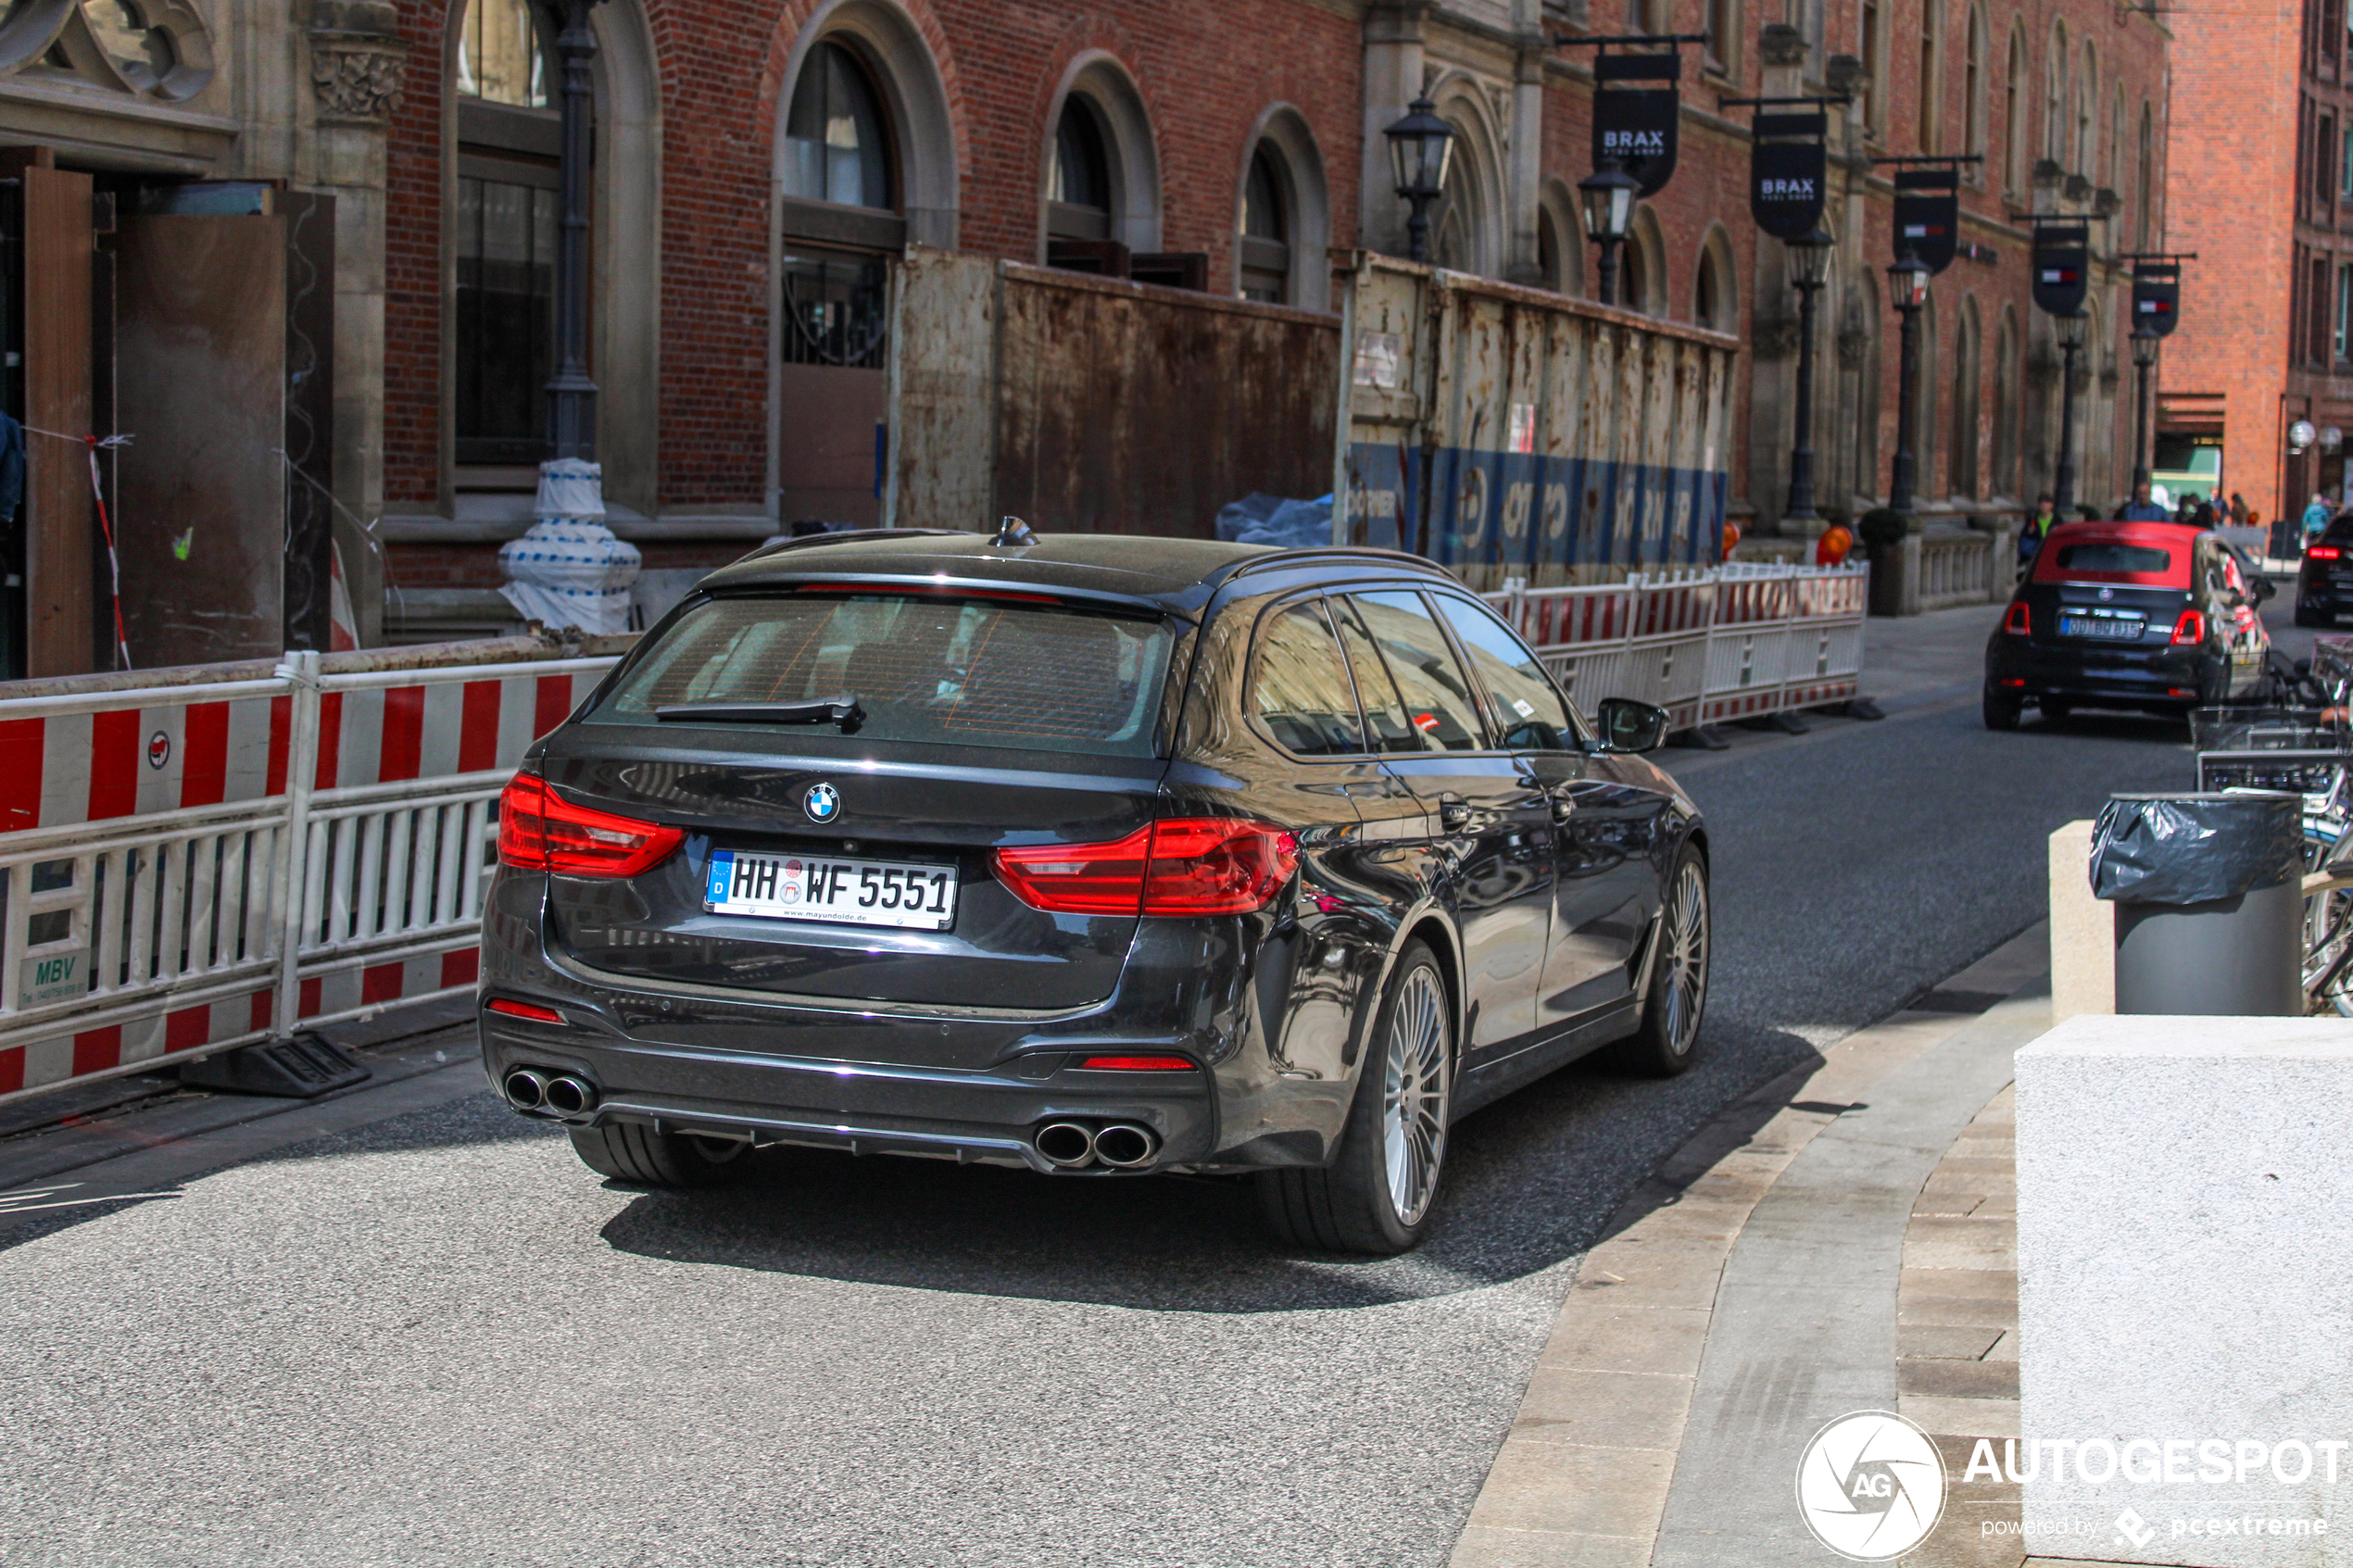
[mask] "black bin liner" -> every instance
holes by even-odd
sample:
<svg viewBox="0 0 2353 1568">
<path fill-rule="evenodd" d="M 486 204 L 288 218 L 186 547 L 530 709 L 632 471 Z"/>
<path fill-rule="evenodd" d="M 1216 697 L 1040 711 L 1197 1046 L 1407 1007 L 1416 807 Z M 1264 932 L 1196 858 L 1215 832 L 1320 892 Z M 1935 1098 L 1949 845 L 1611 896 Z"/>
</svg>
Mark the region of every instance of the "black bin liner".
<svg viewBox="0 0 2353 1568">
<path fill-rule="evenodd" d="M 2091 888 L 2097 898 L 2128 903 L 2182 906 L 2229 898 L 2298 876 L 2303 869 L 2302 797 L 2262 791 L 2113 796 L 2096 821 L 2090 864 Z"/>
</svg>

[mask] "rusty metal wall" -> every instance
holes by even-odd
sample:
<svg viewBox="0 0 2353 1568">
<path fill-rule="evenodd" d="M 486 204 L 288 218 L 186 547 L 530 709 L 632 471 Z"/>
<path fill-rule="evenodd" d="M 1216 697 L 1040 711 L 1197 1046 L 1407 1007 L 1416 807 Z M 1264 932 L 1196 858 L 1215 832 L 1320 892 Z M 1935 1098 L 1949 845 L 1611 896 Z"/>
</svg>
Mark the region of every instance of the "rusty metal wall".
<svg viewBox="0 0 2353 1568">
<path fill-rule="evenodd" d="M 1357 542 L 1412 549 L 1433 558 L 1481 589 L 1518 577 L 1537 585 L 1618 580 L 1630 571 L 1716 561 L 1729 486 L 1730 398 L 1736 339 L 1551 294 L 1357 253 L 1340 278 L 1350 345 L 1350 422 L 1343 461 L 1351 536 Z"/>
<path fill-rule="evenodd" d="M 1308 499 L 1332 489 L 1340 323 L 1332 316 L 912 247 L 899 271 L 890 360 L 892 458 L 888 519 L 898 526 L 983 527 L 1010 512 L 1045 530 L 1212 537 L 1217 508 L 1253 491 Z"/>
</svg>

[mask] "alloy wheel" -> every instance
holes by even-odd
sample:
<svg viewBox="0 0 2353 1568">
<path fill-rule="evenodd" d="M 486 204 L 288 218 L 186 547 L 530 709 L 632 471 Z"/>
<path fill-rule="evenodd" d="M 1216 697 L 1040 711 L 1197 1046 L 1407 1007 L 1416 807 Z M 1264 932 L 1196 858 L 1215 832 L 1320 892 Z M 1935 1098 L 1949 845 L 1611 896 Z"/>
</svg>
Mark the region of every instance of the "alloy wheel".
<svg viewBox="0 0 2353 1568">
<path fill-rule="evenodd" d="M 1664 959 L 1667 965 L 1663 997 L 1666 1010 L 1665 1038 L 1670 1053 L 1679 1058 L 1689 1053 L 1694 1044 L 1705 997 L 1709 960 L 1709 928 L 1706 884 L 1698 865 L 1686 863 L 1680 870 L 1667 911 Z"/>
<path fill-rule="evenodd" d="M 1433 1197 L 1444 1150 L 1450 1083 L 1446 996 L 1432 971 L 1419 965 L 1407 973 L 1391 1012 L 1383 1080 L 1383 1149 L 1390 1199 L 1399 1221 L 1409 1227 L 1420 1222 Z"/>
</svg>

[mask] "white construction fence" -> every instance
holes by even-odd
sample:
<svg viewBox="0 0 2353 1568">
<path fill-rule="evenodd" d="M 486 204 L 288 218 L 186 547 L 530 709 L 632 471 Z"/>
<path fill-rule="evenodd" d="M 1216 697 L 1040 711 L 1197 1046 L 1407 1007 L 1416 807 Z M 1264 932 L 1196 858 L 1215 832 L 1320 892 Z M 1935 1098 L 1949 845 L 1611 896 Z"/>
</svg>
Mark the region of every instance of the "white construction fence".
<svg viewBox="0 0 2353 1568">
<path fill-rule="evenodd" d="M 282 664 L 171 671 L 188 683 L 117 690 L 123 677 L 55 684 L 102 688 L 0 700 L 0 1102 L 466 991 L 476 982 L 481 898 L 496 857 L 492 806 L 531 742 L 566 718 L 615 659 L 552 658 L 528 639 L 484 646 L 480 662 L 415 669 L 415 654 L 289 655 Z"/>
<path fill-rule="evenodd" d="M 616 659 L 560 657 L 532 638 L 322 657 L 167 672 L 57 682 L 55 694 L 0 699 L 0 1103 L 472 990 L 477 979 L 482 898 L 495 860 L 494 803 L 526 748 L 576 709 Z M 1730 565 L 1596 587 L 1507 588 L 1489 596 L 1588 709 L 1604 696 L 1630 696 L 1667 708 L 1677 728 L 1836 701 L 1857 695 L 1866 571 Z"/>
<path fill-rule="evenodd" d="M 1516 581 L 1484 597 L 1517 629 L 1583 709 L 1611 696 L 1638 698 L 1667 709 L 1673 730 L 1842 701 L 1858 696 L 1869 574 L 1862 564 L 1827 568 L 1730 564 L 1642 577 L 1611 585 L 1529 588 Z"/>
</svg>

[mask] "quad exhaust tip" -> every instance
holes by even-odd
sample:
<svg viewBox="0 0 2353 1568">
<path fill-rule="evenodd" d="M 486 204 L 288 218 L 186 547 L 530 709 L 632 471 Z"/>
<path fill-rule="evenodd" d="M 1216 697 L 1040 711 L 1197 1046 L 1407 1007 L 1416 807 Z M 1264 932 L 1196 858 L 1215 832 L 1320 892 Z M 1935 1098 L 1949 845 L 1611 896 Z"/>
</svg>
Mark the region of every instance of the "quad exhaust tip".
<svg viewBox="0 0 2353 1568">
<path fill-rule="evenodd" d="M 510 1103 L 518 1110 L 532 1110 L 540 1109 L 545 1105 L 548 1086 L 547 1079 L 541 1073 L 526 1069 L 520 1069 L 510 1073 L 503 1082 L 503 1091 Z"/>
<path fill-rule="evenodd" d="M 1040 1157 L 1059 1170 L 1078 1170 L 1098 1163 L 1113 1169 L 1130 1170 L 1147 1166 L 1159 1152 L 1160 1139 L 1150 1128 L 1136 1123 L 1114 1123 L 1098 1129 L 1076 1122 L 1058 1121 L 1040 1125 L 1031 1141 Z"/>
<path fill-rule="evenodd" d="M 597 1091 L 584 1080 L 569 1075 L 556 1077 L 547 1084 L 544 1098 L 547 1108 L 562 1116 L 576 1116 L 593 1110 L 599 1099 Z"/>
</svg>

